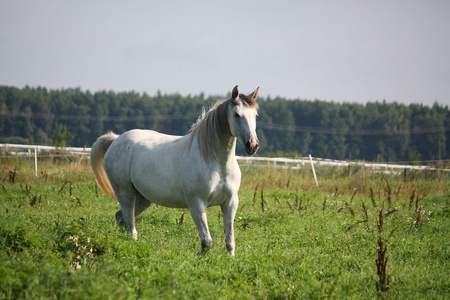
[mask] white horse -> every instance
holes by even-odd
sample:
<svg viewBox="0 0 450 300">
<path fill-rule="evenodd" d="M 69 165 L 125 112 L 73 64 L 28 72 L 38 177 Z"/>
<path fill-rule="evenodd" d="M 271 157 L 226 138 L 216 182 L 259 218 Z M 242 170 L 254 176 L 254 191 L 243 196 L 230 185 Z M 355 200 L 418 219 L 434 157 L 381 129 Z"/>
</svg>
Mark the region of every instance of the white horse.
<svg viewBox="0 0 450 300">
<path fill-rule="evenodd" d="M 238 204 L 238 192 L 242 175 L 235 156 L 236 138 L 243 143 L 248 154 L 253 155 L 260 148 L 255 130 L 258 105 L 255 101 L 259 88 L 249 95 L 240 94 L 237 85 L 232 91 L 231 98 L 219 101 L 207 112 L 204 111 L 187 135 L 183 136 L 168 135 L 149 130 L 130 130 L 119 136 L 111 132 L 100 137 L 93 145 L 91 151 L 91 163 L 98 185 L 105 193 L 116 197 L 122 209 L 116 213 L 116 220 L 119 225 L 124 225 L 126 230 L 136 239 L 135 217 L 139 215 L 153 203 L 163 206 L 177 208 L 189 208 L 201 239 L 201 248 L 198 254 L 206 252 L 213 242 L 208 228 L 206 213 L 207 207 L 220 205 L 223 215 L 226 247 L 229 253 L 234 257 L 235 245 L 233 224 Z"/>
</svg>

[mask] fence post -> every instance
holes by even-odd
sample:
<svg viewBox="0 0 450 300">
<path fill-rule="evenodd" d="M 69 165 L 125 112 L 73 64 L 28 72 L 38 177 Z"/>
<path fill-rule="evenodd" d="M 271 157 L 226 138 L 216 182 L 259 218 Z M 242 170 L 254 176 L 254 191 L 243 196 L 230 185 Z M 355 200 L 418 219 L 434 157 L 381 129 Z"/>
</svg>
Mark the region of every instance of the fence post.
<svg viewBox="0 0 450 300">
<path fill-rule="evenodd" d="M 313 173 L 316 185 L 318 188 L 318 183 L 316 174 L 314 166 L 312 159 L 311 154 L 309 154 L 309 157 L 312 168 Z"/>
<path fill-rule="evenodd" d="M 33 149 L 35 150 L 34 153 L 35 170 L 35 174 L 36 178 L 38 176 L 37 173 L 37 148 Z"/>
</svg>

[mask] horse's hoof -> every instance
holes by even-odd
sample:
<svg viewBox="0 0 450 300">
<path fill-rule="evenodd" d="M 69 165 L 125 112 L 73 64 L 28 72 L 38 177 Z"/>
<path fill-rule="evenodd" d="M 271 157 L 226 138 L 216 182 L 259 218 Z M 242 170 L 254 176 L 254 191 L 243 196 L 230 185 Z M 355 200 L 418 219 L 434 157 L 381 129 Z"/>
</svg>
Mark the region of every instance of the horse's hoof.
<svg viewBox="0 0 450 300">
<path fill-rule="evenodd" d="M 126 225 L 125 224 L 122 213 L 122 211 L 120 210 L 116 212 L 115 216 L 117 224 L 117 225 L 122 226 Z"/>
<path fill-rule="evenodd" d="M 199 250 L 197 254 L 199 256 L 204 255 L 211 249 L 209 248 L 203 248 Z"/>
</svg>

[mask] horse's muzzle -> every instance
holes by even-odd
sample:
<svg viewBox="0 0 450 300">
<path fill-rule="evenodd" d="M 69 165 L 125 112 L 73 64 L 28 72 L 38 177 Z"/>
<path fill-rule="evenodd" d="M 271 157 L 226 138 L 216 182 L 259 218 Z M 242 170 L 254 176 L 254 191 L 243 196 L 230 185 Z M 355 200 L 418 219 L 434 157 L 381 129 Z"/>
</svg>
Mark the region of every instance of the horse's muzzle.
<svg viewBox="0 0 450 300">
<path fill-rule="evenodd" d="M 258 141 L 252 143 L 249 141 L 245 143 L 245 148 L 246 152 L 248 155 L 252 155 L 256 153 L 260 146 L 260 145 L 259 141 Z"/>
</svg>

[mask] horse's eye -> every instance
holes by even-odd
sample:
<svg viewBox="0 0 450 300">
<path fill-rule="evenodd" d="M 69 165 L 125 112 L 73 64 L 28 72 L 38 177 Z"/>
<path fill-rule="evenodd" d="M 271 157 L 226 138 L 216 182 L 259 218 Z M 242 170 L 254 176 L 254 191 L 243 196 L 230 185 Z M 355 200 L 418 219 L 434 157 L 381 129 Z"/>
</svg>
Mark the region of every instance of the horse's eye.
<svg viewBox="0 0 450 300">
<path fill-rule="evenodd" d="M 240 118 L 240 115 L 238 113 L 234 113 L 234 115 L 236 118 Z"/>
</svg>

